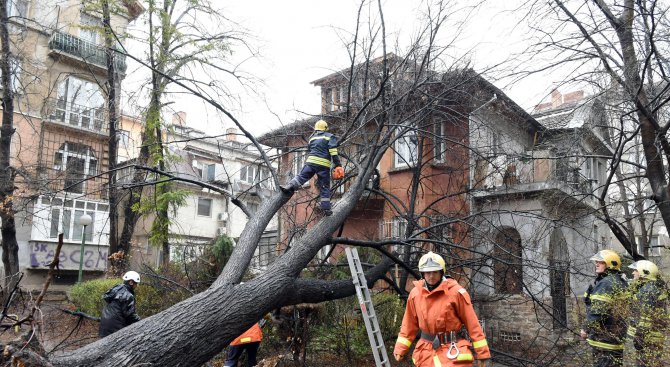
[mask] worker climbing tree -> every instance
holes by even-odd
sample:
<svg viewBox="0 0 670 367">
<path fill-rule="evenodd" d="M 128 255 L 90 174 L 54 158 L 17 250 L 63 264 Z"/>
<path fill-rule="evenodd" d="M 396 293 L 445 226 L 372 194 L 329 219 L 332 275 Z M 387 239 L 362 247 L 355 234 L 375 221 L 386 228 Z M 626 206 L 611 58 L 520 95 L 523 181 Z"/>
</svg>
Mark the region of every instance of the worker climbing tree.
<svg viewBox="0 0 670 367">
<path fill-rule="evenodd" d="M 337 138 L 332 134 L 328 132 L 328 125 L 324 120 L 320 120 L 315 123 L 314 132 L 310 137 L 307 147 L 308 149 L 306 162 L 299 174 L 290 180 L 288 184 L 279 186 L 284 193 L 291 194 L 316 174 L 318 178 L 317 185 L 320 192 L 320 203 L 319 207 L 325 216 L 329 216 L 332 214 L 330 197 L 331 198 L 330 180 L 331 160 L 335 167 L 333 174 L 333 179 L 340 179 L 344 177 L 344 172 L 338 154 L 337 146 L 338 144 Z"/>
</svg>

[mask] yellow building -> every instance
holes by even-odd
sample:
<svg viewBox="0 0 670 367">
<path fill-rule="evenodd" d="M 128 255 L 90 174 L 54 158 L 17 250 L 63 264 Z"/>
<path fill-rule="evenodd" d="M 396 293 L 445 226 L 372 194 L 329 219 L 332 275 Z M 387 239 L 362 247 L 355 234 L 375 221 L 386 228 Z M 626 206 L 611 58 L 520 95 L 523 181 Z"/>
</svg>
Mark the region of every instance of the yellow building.
<svg viewBox="0 0 670 367">
<path fill-rule="evenodd" d="M 68 284 L 75 282 L 81 263 L 85 275 L 105 270 L 108 254 L 109 214 L 107 168 L 109 164 L 108 143 L 110 138 L 107 105 L 107 68 L 104 40 L 101 34 L 102 20 L 100 11 L 85 9 L 80 0 L 10 0 L 8 5 L 14 70 L 12 81 L 15 94 L 14 134 L 12 141 L 12 164 L 17 170 L 17 188 L 15 199 L 17 235 L 21 271 L 26 271 L 22 284 L 28 288 L 41 284 L 46 273 L 47 265 L 52 259 L 59 232 L 64 234 L 64 243 L 60 257 L 61 276 L 55 283 Z M 129 23 L 137 18 L 144 10 L 139 0 L 118 0 L 111 21 L 112 27 L 121 40 Z M 127 65 L 123 54 L 116 54 L 115 63 L 118 74 L 117 87 L 125 76 Z M 80 262 L 83 227 L 78 220 L 85 214 L 92 216 L 92 223 L 85 228 L 86 242 L 82 261 Z"/>
</svg>

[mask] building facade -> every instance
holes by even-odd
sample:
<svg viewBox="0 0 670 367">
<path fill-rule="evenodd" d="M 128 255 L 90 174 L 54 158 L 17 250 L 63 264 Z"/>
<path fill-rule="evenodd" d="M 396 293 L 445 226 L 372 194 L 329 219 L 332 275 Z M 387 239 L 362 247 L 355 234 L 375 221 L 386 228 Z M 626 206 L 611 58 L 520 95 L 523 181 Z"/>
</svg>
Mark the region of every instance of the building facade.
<svg viewBox="0 0 670 367">
<path fill-rule="evenodd" d="M 61 274 L 54 283 L 71 284 L 77 277 L 77 270 L 82 267 L 85 275 L 105 271 L 107 262 L 109 205 L 107 198 L 107 179 L 105 173 L 110 159 L 108 154 L 109 126 L 106 93 L 107 68 L 104 41 L 101 35 L 102 20 L 100 11 L 75 0 L 51 0 L 39 1 L 13 0 L 8 2 L 9 25 L 14 69 L 12 80 L 15 96 L 14 124 L 16 131 L 12 139 L 12 164 L 17 170 L 15 202 L 17 239 L 19 246 L 19 267 L 26 275 L 21 285 L 29 287 L 41 284 L 54 253 L 59 233 L 63 234 L 63 245 L 60 256 Z M 111 26 L 122 40 L 128 24 L 139 16 L 144 9 L 138 1 L 124 1 L 111 18 Z M 125 76 L 126 62 L 123 55 L 117 54 L 115 62 L 118 77 L 117 88 Z M 92 216 L 92 223 L 86 226 L 83 256 L 81 251 L 84 232 L 79 220 L 85 214 Z"/>
<path fill-rule="evenodd" d="M 248 220 L 247 215 L 233 203 L 233 198 L 242 202 L 253 216 L 263 198 L 269 196 L 274 187 L 269 170 L 262 161 L 254 146 L 243 141 L 234 128 L 229 128 L 224 136 L 211 136 L 188 126 L 186 112 L 179 112 L 174 114 L 164 137 L 165 147 L 176 158 L 168 169 L 182 179 L 175 181 L 175 188 L 188 191 L 185 205 L 179 207 L 172 215 L 170 229 L 170 261 L 189 262 L 202 255 L 205 248 L 216 238 L 224 235 L 236 240 L 242 232 Z M 154 266 L 160 265 L 165 255 L 160 248 L 153 246 L 149 243 L 149 236 L 155 216 L 151 214 L 142 217 L 138 222 L 134 235 L 132 262 L 137 265 L 144 263 Z M 251 270 L 263 270 L 276 256 L 276 221 L 272 221 L 264 236 L 251 265 Z M 134 142 L 140 139 L 141 130 L 136 125 L 137 119 L 125 118 L 122 123 L 122 131 L 128 131 L 130 136 L 128 146 L 130 161 L 139 154 Z M 121 184 L 130 182 L 133 171 L 132 167 L 127 167 L 120 176 Z M 204 188 L 197 185 L 196 181 L 208 184 L 214 188 Z M 223 190 L 229 194 L 224 194 L 216 189 Z"/>
<path fill-rule="evenodd" d="M 494 110 L 495 101 L 470 116 L 471 167 L 475 167 L 471 177 L 471 198 L 474 223 L 473 242 L 477 251 L 490 255 L 488 262 L 480 263 L 473 278 L 475 296 L 479 301 L 480 317 L 485 320 L 485 328 L 491 345 L 513 357 L 531 360 L 546 358 L 546 365 L 571 365 L 576 362 L 574 352 L 576 339 L 572 330 L 579 330 L 583 315 L 582 296 L 595 275 L 590 257 L 599 250 L 612 247 L 612 235 L 606 224 L 600 220 L 601 197 L 607 176 L 608 157 L 614 154 L 609 142 L 604 105 L 599 99 L 583 97 L 583 93 L 561 94 L 555 90 L 551 103 L 538 106 L 530 121 L 506 118 Z"/>
</svg>

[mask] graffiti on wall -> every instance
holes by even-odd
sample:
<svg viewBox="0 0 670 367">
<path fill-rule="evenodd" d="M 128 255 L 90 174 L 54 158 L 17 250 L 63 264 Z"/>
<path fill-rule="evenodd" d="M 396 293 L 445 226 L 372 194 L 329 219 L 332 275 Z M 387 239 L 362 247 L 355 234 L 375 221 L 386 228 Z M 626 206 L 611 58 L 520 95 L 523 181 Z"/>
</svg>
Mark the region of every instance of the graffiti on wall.
<svg viewBox="0 0 670 367">
<path fill-rule="evenodd" d="M 48 268 L 50 264 L 53 260 L 57 244 L 48 242 L 30 242 L 30 251 L 31 267 L 36 268 Z M 106 246 L 86 245 L 84 249 L 82 265 L 84 270 L 98 270 L 102 271 L 106 270 L 106 265 L 108 254 L 108 249 Z M 59 265 L 60 269 L 73 270 L 78 270 L 80 264 L 81 244 L 63 244 L 59 257 Z"/>
</svg>

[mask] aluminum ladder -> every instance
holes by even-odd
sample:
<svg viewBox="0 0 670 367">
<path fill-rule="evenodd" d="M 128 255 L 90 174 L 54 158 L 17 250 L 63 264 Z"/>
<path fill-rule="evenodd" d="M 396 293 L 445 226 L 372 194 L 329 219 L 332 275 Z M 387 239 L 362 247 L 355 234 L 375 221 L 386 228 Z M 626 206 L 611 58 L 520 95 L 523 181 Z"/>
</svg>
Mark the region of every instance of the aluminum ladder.
<svg viewBox="0 0 670 367">
<path fill-rule="evenodd" d="M 391 367 L 384 344 L 377 316 L 374 309 L 369 290 L 367 286 L 367 281 L 364 274 L 358 253 L 356 248 L 344 247 L 347 257 L 358 299 L 360 305 L 368 336 L 372 349 L 376 365 L 376 367 Z"/>
</svg>

